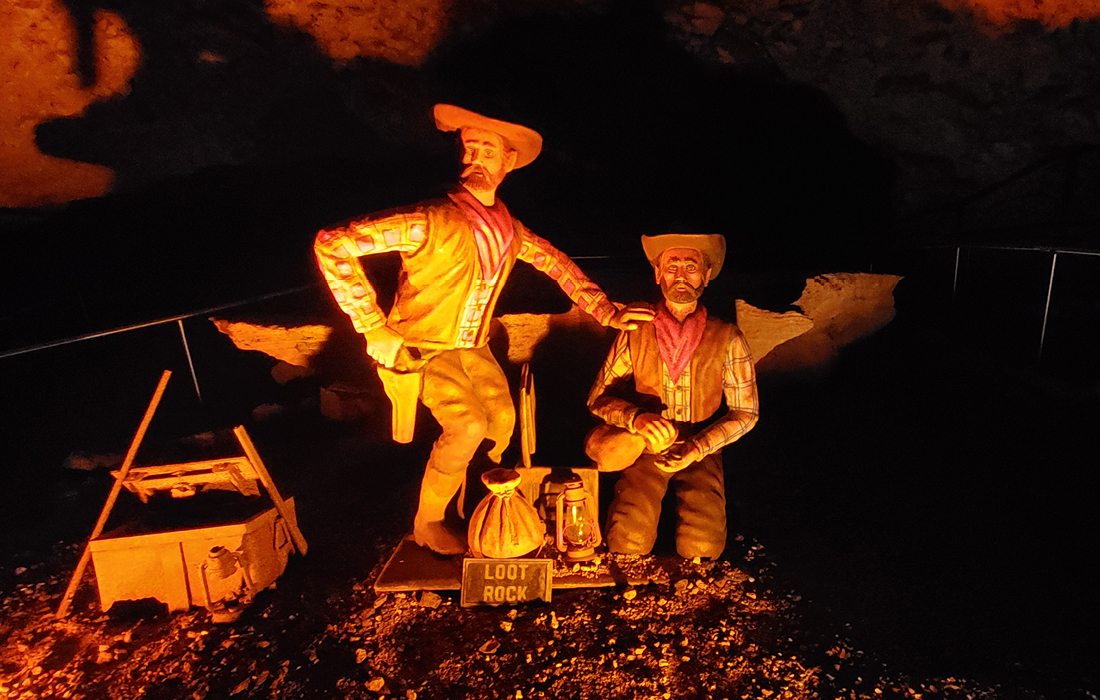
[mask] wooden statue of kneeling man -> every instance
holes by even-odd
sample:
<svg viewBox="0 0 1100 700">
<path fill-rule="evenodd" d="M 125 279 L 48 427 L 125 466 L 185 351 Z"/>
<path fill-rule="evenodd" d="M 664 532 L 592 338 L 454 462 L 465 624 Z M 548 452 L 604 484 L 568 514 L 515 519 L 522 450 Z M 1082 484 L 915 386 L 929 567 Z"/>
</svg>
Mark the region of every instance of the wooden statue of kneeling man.
<svg viewBox="0 0 1100 700">
<path fill-rule="evenodd" d="M 588 408 L 605 423 L 595 428 L 586 439 L 586 452 L 601 471 L 621 471 L 608 517 L 607 542 L 612 553 L 650 554 L 656 538 L 662 502 L 671 482 L 676 498 L 675 548 L 682 558 L 717 558 L 725 548 L 727 532 L 722 449 L 751 430 L 758 420 L 758 402 L 754 365 L 745 338 L 735 325 L 710 317 L 698 300 L 707 284 L 718 275 L 725 257 L 725 240 L 721 235 L 672 234 L 642 237 L 643 247 L 664 297 L 652 323 L 619 333 L 589 395 Z"/>
</svg>

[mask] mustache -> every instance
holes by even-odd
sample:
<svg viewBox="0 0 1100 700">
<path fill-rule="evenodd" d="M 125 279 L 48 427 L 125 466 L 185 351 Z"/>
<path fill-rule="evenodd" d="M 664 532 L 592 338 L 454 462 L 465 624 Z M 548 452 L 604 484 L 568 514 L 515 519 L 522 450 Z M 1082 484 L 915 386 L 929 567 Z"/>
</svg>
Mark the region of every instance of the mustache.
<svg viewBox="0 0 1100 700">
<path fill-rule="evenodd" d="M 488 178 L 488 173 L 482 166 L 476 165 L 470 165 L 461 172 L 460 179 L 467 179 L 473 176 L 478 175 L 482 177 Z"/>
</svg>

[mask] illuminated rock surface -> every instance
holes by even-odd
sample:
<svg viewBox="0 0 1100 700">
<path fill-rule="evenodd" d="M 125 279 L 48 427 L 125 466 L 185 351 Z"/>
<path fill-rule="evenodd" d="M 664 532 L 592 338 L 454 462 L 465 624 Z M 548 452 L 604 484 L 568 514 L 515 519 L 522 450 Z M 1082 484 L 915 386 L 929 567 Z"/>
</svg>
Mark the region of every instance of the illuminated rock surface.
<svg viewBox="0 0 1100 700">
<path fill-rule="evenodd" d="M 215 318 L 211 319 L 218 330 L 229 337 L 237 347 L 243 350 L 257 350 L 283 362 L 305 368 L 310 367 L 310 359 L 322 349 L 332 333 L 331 327 L 319 324 L 289 327 L 255 324 L 242 321 L 233 321 Z"/>
<path fill-rule="evenodd" d="M 123 18 L 112 12 L 96 11 L 91 29 L 95 48 L 93 60 L 94 79 L 90 85 L 82 85 L 78 72 L 78 30 L 61 1 L 25 0 L 0 4 L 0 64 L 4 67 L 0 84 L 0 207 L 17 207 L 56 203 L 105 194 L 112 184 L 113 172 L 103 166 L 53 157 L 39 151 L 35 139 L 35 127 L 44 120 L 79 115 L 94 101 L 126 95 L 129 80 L 140 64 L 141 51 Z"/>
<path fill-rule="evenodd" d="M 779 346 L 763 364 L 762 371 L 773 369 L 800 369 L 823 368 L 835 361 L 841 349 L 879 330 L 891 321 L 895 316 L 893 290 L 901 278 L 895 275 L 832 273 L 808 279 L 805 290 L 795 303 L 813 324 L 806 332 Z"/>
<path fill-rule="evenodd" d="M 305 3 L 299 0 L 265 0 L 267 14 L 276 22 L 299 28 L 311 35 L 334 61 L 343 62 L 356 58 L 381 59 L 405 65 L 418 65 L 446 33 L 451 0 L 330 0 L 326 2 Z"/>
</svg>

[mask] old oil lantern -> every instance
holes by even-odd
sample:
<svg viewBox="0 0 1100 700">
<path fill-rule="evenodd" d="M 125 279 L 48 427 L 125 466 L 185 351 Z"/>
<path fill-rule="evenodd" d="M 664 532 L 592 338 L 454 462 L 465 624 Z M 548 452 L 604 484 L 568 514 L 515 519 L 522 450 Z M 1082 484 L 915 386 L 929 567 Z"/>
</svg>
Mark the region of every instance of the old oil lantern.
<svg viewBox="0 0 1100 700">
<path fill-rule="evenodd" d="M 590 495 L 584 488 L 582 479 L 574 477 L 564 483 L 564 490 L 559 494 L 555 503 L 556 527 L 555 541 L 557 549 L 565 554 L 567 558 L 576 561 L 584 561 L 592 559 L 595 555 L 595 550 L 602 542 L 598 521 L 598 510 Z"/>
<path fill-rule="evenodd" d="M 224 546 L 218 545 L 211 548 L 206 559 L 200 567 L 200 571 L 207 603 L 207 607 L 211 614 L 211 620 L 216 623 L 227 623 L 237 621 L 246 606 L 251 602 L 254 594 L 252 581 L 239 553 L 230 551 Z"/>
</svg>

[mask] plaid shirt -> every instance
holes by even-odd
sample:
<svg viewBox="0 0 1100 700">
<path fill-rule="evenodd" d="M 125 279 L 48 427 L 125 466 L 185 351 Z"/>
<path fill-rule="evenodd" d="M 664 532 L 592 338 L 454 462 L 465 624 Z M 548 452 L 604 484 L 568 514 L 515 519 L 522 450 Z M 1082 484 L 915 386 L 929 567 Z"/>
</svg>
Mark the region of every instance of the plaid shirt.
<svg viewBox="0 0 1100 700">
<path fill-rule="evenodd" d="M 316 238 L 315 252 L 319 267 L 338 305 L 351 318 L 355 331 L 366 333 L 386 324 L 387 318 L 378 305 L 375 290 L 355 258 L 365 255 L 396 251 L 405 256 L 412 256 L 422 249 L 431 236 L 427 215 L 422 211 L 415 210 L 377 218 L 364 218 L 339 227 L 321 231 Z M 616 310 L 605 294 L 563 253 L 515 221 L 515 232 L 519 240 L 517 258 L 528 263 L 554 280 L 571 300 L 603 325 L 609 323 Z M 502 275 L 490 280 L 476 280 L 464 300 L 452 347 L 473 347 L 484 336 L 483 328 L 492 312 L 491 294 L 507 277 Z"/>
<path fill-rule="evenodd" d="M 733 334 L 731 341 L 725 349 L 721 379 L 727 412 L 716 421 L 689 438 L 704 456 L 714 453 L 740 438 L 754 426 L 759 414 L 754 365 L 745 337 L 738 331 Z M 634 372 L 627 332 L 621 332 L 617 337 L 590 391 L 588 405 L 591 412 L 608 424 L 634 432 L 633 424 L 635 419 L 644 410 L 630 401 L 607 393 L 608 388 L 633 376 Z M 690 425 L 706 420 L 711 416 L 693 416 L 691 398 L 693 382 L 690 363 L 676 382 L 672 382 L 665 364 L 660 361 L 662 393 L 661 399 L 665 407 L 661 414 L 665 418 L 681 426 Z"/>
</svg>

